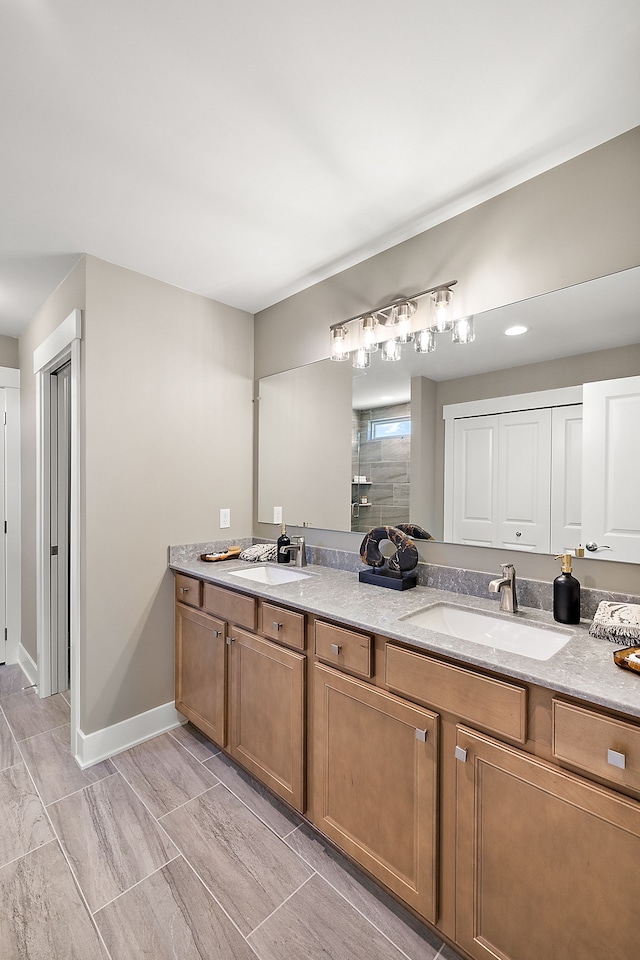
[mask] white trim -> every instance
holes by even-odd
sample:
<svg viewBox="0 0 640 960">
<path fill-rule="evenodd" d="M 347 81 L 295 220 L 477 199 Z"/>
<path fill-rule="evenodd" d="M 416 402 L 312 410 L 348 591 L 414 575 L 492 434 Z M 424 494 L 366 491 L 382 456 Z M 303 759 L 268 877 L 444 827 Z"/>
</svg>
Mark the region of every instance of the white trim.
<svg viewBox="0 0 640 960">
<path fill-rule="evenodd" d="M 36 542 L 38 689 L 40 698 L 51 695 L 51 666 L 52 660 L 51 641 L 49 572 L 51 551 L 49 485 L 50 452 L 49 447 L 50 403 L 49 376 L 68 359 L 71 363 L 71 388 L 70 392 L 71 414 L 70 525 L 70 599 L 71 751 L 75 754 L 80 718 L 80 688 L 81 684 L 80 653 L 81 598 L 80 565 L 81 532 L 80 489 L 80 412 L 80 344 L 82 317 L 80 309 L 74 309 L 34 352 L 34 371 L 36 378 Z"/>
<path fill-rule="evenodd" d="M 36 374 L 46 368 L 53 369 L 59 365 L 71 342 L 77 339 L 81 339 L 81 309 L 75 309 L 68 316 L 33 352 L 34 372 Z"/>
<path fill-rule="evenodd" d="M 186 718 L 175 709 L 174 701 L 172 701 L 90 734 L 85 734 L 78 730 L 75 758 L 82 770 L 94 764 L 186 723 Z"/>
<path fill-rule="evenodd" d="M 6 542 L 6 620 L 7 634 L 6 657 L 7 664 L 17 662 L 21 631 L 21 502 L 20 479 L 20 392 L 18 388 L 4 387 L 5 405 L 7 419 L 5 434 L 5 488 L 7 527 Z"/>
<path fill-rule="evenodd" d="M 18 646 L 17 655 L 17 662 L 23 671 L 28 680 L 29 684 L 38 685 L 38 669 L 36 664 L 24 646 L 20 643 Z"/>
<path fill-rule="evenodd" d="M 0 387 L 5 387 L 20 388 L 20 371 L 19 369 L 0 366 Z"/>
<path fill-rule="evenodd" d="M 582 384 L 577 386 L 567 387 L 515 395 L 443 405 L 443 420 L 445 420 L 542 408 L 563 406 L 582 402 Z"/>
</svg>

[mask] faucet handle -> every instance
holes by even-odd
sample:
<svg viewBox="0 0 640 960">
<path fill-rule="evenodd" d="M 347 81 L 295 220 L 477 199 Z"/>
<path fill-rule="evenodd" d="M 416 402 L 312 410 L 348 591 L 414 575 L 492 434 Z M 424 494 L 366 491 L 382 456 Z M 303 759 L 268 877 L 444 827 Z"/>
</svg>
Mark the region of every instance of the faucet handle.
<svg viewBox="0 0 640 960">
<path fill-rule="evenodd" d="M 509 562 L 504 562 L 506 563 L 501 563 L 501 568 L 503 576 L 510 576 L 512 573 L 515 574 L 515 569 L 513 563 Z"/>
</svg>

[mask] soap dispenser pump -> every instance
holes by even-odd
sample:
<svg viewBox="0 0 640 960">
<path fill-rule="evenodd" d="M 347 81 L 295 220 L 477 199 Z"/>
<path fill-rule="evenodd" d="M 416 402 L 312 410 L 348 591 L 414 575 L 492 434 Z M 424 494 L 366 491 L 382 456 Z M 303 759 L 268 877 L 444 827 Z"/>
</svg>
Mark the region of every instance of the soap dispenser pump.
<svg viewBox="0 0 640 960">
<path fill-rule="evenodd" d="M 553 581 L 553 615 L 555 620 L 560 623 L 575 625 L 580 622 L 580 583 L 572 574 L 572 561 L 571 554 L 565 553 L 554 558 L 562 560 L 562 573 Z"/>
<path fill-rule="evenodd" d="M 286 532 L 286 524 L 283 522 L 281 529 L 281 534 L 277 541 L 277 554 L 276 558 L 278 563 L 290 563 L 290 550 L 282 550 L 283 547 L 288 547 L 291 542 Z"/>
</svg>

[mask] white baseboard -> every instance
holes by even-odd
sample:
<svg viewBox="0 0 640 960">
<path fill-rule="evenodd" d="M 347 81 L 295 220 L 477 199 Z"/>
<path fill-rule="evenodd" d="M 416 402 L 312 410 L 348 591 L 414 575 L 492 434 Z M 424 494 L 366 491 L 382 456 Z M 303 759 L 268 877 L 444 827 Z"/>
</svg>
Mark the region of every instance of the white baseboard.
<svg viewBox="0 0 640 960">
<path fill-rule="evenodd" d="M 38 670 L 37 665 L 21 642 L 18 646 L 17 655 L 17 661 L 28 680 L 29 684 L 38 685 Z"/>
<path fill-rule="evenodd" d="M 79 729 L 77 736 L 77 753 L 75 758 L 82 770 L 138 744 L 186 723 L 186 718 L 176 710 L 173 701 L 138 715 L 89 734 L 85 734 Z"/>
</svg>

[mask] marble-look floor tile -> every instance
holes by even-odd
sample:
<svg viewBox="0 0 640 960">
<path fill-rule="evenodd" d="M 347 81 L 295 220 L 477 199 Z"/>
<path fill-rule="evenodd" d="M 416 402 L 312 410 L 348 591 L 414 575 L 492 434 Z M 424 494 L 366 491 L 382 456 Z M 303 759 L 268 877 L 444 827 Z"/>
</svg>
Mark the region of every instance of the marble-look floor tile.
<svg viewBox="0 0 640 960">
<path fill-rule="evenodd" d="M 163 818 L 161 822 L 180 850 L 245 935 L 264 919 L 311 875 L 312 871 L 268 828 L 240 801 L 223 786 L 219 785 Z"/>
<path fill-rule="evenodd" d="M 203 735 L 202 733 L 189 723 L 187 723 L 170 731 L 170 735 L 175 739 L 195 757 L 198 761 L 204 761 L 220 752 L 220 748 Z"/>
<path fill-rule="evenodd" d="M 319 876 L 315 875 L 247 938 L 262 960 L 289 960 L 300 957 L 306 960 L 397 960 L 405 960 L 404 955 Z"/>
<path fill-rule="evenodd" d="M 113 960 L 128 960 L 145 957 L 161 960 L 255 960 L 255 955 L 237 929 L 218 905 L 181 856 L 100 910 L 95 917 Z"/>
<path fill-rule="evenodd" d="M 0 771 L 21 761 L 20 753 L 16 745 L 15 740 L 1 710 L 0 711 Z"/>
<path fill-rule="evenodd" d="M 51 805 L 47 808 L 80 885 L 92 911 L 96 910 L 176 856 L 178 852 L 140 800 L 119 774 L 115 774 Z"/>
<path fill-rule="evenodd" d="M 265 823 L 276 833 L 282 837 L 289 833 L 300 823 L 300 819 L 275 799 L 270 792 L 247 773 L 237 766 L 225 754 L 221 753 L 215 757 L 205 762 L 205 766 L 241 800 Z"/>
<path fill-rule="evenodd" d="M 77 889 L 71 873 L 56 840 L 0 869 L 0 954 L 3 960 L 108 960 L 107 953 Z"/>
<path fill-rule="evenodd" d="M 19 763 L 0 772 L 0 866 L 50 841 L 54 835 L 41 802 L 23 763 Z"/>
<path fill-rule="evenodd" d="M 323 844 L 320 838 L 307 827 L 302 826 L 287 837 L 285 842 L 372 923 L 380 930 L 412 960 L 434 960 L 443 942 L 366 877 L 360 873 L 342 856 Z"/>
<path fill-rule="evenodd" d="M 437 960 L 462 960 L 459 954 L 450 947 L 448 945 L 444 945 L 441 952 L 438 955 Z"/>
<path fill-rule="evenodd" d="M 66 725 L 21 741 L 20 748 L 26 764 L 35 782 L 44 803 L 49 804 L 102 779 L 114 773 L 116 769 L 108 759 L 82 771 L 70 753 L 70 726 Z"/>
<path fill-rule="evenodd" d="M 0 666 L 0 698 L 16 693 L 21 692 L 23 687 L 29 684 L 28 680 L 18 664 L 5 664 Z"/>
<path fill-rule="evenodd" d="M 58 694 L 45 698 L 41 700 L 33 689 L 13 694 L 2 699 L 2 708 L 15 737 L 18 741 L 69 723 L 70 717 L 70 711 L 69 704 Z"/>
<path fill-rule="evenodd" d="M 138 794 L 154 816 L 160 817 L 218 784 L 218 779 L 167 733 L 140 744 L 114 757 L 113 763 Z"/>
</svg>

